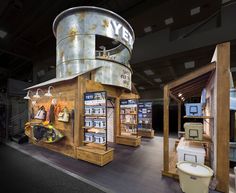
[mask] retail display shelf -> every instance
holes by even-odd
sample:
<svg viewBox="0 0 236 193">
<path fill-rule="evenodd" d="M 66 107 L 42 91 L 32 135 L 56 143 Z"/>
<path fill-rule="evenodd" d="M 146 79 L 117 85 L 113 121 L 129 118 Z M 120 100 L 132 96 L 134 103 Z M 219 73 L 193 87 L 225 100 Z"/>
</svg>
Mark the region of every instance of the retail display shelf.
<svg viewBox="0 0 236 193">
<path fill-rule="evenodd" d="M 121 124 L 132 125 L 137 125 L 137 123 L 133 123 L 121 122 Z"/>
<path fill-rule="evenodd" d="M 209 116 L 184 116 L 184 118 L 188 118 L 199 119 L 212 119 L 215 117 Z"/>
<path fill-rule="evenodd" d="M 102 114 L 101 115 L 97 114 L 91 114 L 93 115 L 88 114 L 84 114 L 83 116 L 90 117 L 106 117 L 106 115 Z"/>
<path fill-rule="evenodd" d="M 85 126 L 81 128 L 86 129 L 95 129 L 102 130 L 106 130 L 106 128 L 94 127 L 85 127 Z"/>
<path fill-rule="evenodd" d="M 120 115 L 137 115 L 137 113 L 120 113 Z"/>
<path fill-rule="evenodd" d="M 91 144 L 95 144 L 105 146 L 107 144 L 105 143 L 99 143 L 87 141 L 83 141 L 83 143 L 89 144 L 93 143 Z"/>
<path fill-rule="evenodd" d="M 83 142 L 86 146 L 90 144 L 95 144 L 105 146 L 106 151 L 108 149 L 107 140 L 107 109 L 106 111 L 107 104 L 107 95 L 106 91 L 99 91 L 97 92 L 90 92 L 84 93 L 84 123 L 83 127 L 82 127 L 84 131 L 84 138 Z"/>
</svg>

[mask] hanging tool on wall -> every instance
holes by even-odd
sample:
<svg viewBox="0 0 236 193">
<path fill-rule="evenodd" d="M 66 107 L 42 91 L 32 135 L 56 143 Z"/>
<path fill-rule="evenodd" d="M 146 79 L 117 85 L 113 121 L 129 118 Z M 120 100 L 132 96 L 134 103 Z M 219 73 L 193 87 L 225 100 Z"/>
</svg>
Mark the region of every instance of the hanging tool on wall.
<svg viewBox="0 0 236 193">
<path fill-rule="evenodd" d="M 55 117 L 54 110 L 55 108 L 54 104 L 52 104 L 50 105 L 49 116 L 49 121 L 50 123 L 54 123 L 55 121 Z"/>
<path fill-rule="evenodd" d="M 34 112 L 34 108 L 32 106 L 30 114 L 30 119 L 34 119 L 35 115 Z"/>
</svg>

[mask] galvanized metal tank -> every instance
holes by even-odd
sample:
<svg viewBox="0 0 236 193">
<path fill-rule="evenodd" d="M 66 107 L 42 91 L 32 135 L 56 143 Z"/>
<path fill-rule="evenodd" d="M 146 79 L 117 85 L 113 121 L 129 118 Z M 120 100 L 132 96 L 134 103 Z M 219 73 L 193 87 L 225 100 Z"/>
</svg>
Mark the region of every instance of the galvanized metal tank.
<svg viewBox="0 0 236 193">
<path fill-rule="evenodd" d="M 64 11 L 55 18 L 53 25 L 53 31 L 56 38 L 57 47 L 56 45 L 57 61 L 56 74 L 57 78 L 66 77 L 101 66 L 95 73 L 95 81 L 100 82 L 104 84 L 117 86 L 129 89 L 131 90 L 131 79 L 132 71 L 130 67 L 129 61 L 131 57 L 131 54 L 135 37 L 133 30 L 127 21 L 115 13 L 108 10 L 96 7 L 83 6 L 81 7 L 75 7 Z M 110 41 L 111 45 L 109 49 L 102 48 L 98 48 L 99 45 L 96 45 L 97 40 L 102 37 L 106 38 L 106 41 Z"/>
</svg>

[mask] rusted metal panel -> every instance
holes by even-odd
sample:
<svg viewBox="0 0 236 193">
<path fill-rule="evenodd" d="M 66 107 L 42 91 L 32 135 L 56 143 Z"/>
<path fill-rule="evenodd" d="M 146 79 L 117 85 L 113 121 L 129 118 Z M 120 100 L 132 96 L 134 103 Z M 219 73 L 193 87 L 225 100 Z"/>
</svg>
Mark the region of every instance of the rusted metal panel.
<svg viewBox="0 0 236 193">
<path fill-rule="evenodd" d="M 126 21 L 118 15 L 108 10 L 100 8 L 84 6 L 85 7 L 77 7 L 66 10 L 59 14 L 54 21 L 53 26 L 54 34 L 57 40 L 57 68 L 56 72 L 58 78 L 67 77 L 99 66 L 103 66 L 95 74 L 95 80 L 104 84 L 113 85 L 131 89 L 131 77 L 132 73 L 129 62 L 133 47 L 134 39 L 135 39 L 133 30 L 127 21 Z M 112 41 L 118 42 L 118 45 L 109 50 L 96 50 L 96 35 L 107 37 Z"/>
</svg>

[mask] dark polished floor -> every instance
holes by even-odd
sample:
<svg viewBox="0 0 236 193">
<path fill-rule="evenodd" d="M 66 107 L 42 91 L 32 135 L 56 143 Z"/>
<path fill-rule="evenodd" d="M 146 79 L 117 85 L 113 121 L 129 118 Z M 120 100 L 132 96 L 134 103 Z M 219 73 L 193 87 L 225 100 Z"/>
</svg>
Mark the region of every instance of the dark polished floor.
<svg viewBox="0 0 236 193">
<path fill-rule="evenodd" d="M 105 166 L 101 167 L 82 161 L 71 158 L 30 144 L 20 145 L 11 143 L 10 145 L 17 149 L 23 150 L 25 152 L 38 159 L 46 160 L 49 163 L 69 171 L 73 174 L 82 177 L 102 186 L 114 192 L 119 193 L 182 193 L 178 181 L 167 177 L 162 177 L 161 172 L 163 163 L 163 142 L 162 137 L 156 137 L 152 139 L 142 139 L 142 143 L 140 147 L 136 148 L 120 145 L 113 145 L 115 149 L 115 156 L 113 161 Z M 175 139 L 170 139 L 170 143 L 173 148 Z"/>
<path fill-rule="evenodd" d="M 88 184 L 70 176 L 50 166 L 22 153 L 8 146 L 1 144 L 0 147 L 0 192 L 3 193 L 103 193 L 104 191 L 98 189 Z"/>
</svg>

